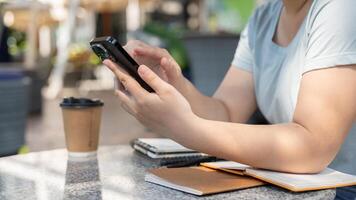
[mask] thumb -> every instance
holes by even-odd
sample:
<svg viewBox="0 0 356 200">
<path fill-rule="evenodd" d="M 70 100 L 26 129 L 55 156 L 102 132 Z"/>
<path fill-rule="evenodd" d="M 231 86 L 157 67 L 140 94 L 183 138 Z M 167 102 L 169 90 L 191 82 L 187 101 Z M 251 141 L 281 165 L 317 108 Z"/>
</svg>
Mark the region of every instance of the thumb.
<svg viewBox="0 0 356 200">
<path fill-rule="evenodd" d="M 149 68 L 147 66 L 143 65 L 141 65 L 138 70 L 138 72 L 141 78 L 157 92 L 155 93 L 159 93 L 165 91 L 169 89 L 170 85 L 164 81 L 155 73 Z"/>
</svg>

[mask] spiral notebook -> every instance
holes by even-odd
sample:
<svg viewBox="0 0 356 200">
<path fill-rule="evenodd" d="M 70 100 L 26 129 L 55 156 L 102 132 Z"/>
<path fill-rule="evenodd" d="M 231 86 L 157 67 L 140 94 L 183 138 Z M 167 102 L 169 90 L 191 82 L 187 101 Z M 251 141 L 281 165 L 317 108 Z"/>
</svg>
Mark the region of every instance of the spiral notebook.
<svg viewBox="0 0 356 200">
<path fill-rule="evenodd" d="M 196 151 L 185 147 L 174 141 L 170 139 L 166 138 L 137 138 L 139 139 L 135 139 L 132 143 L 132 146 L 135 150 L 140 152 L 146 155 L 151 158 L 158 159 L 182 159 L 193 158 L 206 157 L 210 157 L 209 155 L 202 153 Z"/>
</svg>

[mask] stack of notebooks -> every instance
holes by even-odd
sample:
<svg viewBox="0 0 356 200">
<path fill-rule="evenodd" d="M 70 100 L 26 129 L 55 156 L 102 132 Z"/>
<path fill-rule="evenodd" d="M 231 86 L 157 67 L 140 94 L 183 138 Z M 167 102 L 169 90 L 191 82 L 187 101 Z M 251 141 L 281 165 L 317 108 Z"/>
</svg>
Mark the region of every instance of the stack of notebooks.
<svg viewBox="0 0 356 200">
<path fill-rule="evenodd" d="M 145 177 L 145 181 L 153 183 L 181 191 L 197 195 L 202 195 L 211 194 L 247 188 L 259 186 L 269 183 L 295 192 L 300 192 L 356 185 L 356 176 L 343 173 L 327 168 L 323 171 L 317 174 L 294 174 L 258 169 L 232 161 L 220 161 L 216 162 L 201 163 L 200 167 L 164 168 L 150 169 Z"/>
</svg>

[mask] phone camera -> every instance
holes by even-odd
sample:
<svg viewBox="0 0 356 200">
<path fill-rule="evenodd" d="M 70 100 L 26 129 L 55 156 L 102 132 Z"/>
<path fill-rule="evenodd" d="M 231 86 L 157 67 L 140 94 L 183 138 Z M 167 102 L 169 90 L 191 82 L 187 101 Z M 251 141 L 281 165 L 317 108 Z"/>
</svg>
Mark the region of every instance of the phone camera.
<svg viewBox="0 0 356 200">
<path fill-rule="evenodd" d="M 111 59 L 112 56 L 109 53 L 102 45 L 98 44 L 94 44 L 93 46 L 92 44 L 92 48 L 94 52 L 102 61 L 106 59 Z"/>
</svg>

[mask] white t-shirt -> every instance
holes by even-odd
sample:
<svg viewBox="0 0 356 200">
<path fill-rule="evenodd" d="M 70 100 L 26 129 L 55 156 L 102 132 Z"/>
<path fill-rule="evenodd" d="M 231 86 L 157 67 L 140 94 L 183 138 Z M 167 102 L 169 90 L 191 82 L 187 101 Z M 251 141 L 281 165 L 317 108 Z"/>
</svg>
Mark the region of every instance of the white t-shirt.
<svg viewBox="0 0 356 200">
<path fill-rule="evenodd" d="M 303 73 L 316 69 L 332 67 L 342 65 L 356 64 L 356 0 L 314 0 L 310 9 L 294 39 L 287 47 L 283 47 L 279 46 L 272 41 L 283 5 L 281 0 L 274 0 L 262 6 L 256 10 L 242 34 L 240 40 L 232 65 L 238 68 L 246 70 L 253 73 L 257 102 L 261 111 L 270 123 L 284 123 L 292 121 L 297 101 L 298 94 Z M 356 145 L 354 144 L 356 140 L 356 126 L 354 125 L 353 129 L 344 143 L 338 155 L 331 166 L 335 169 L 356 175 Z"/>
<path fill-rule="evenodd" d="M 276 0 L 265 4 L 258 8 L 250 19 L 248 24 L 242 34 L 232 65 L 253 73 L 256 95 L 258 106 L 266 118 L 271 123 L 284 123 L 292 121 L 297 101 L 298 94 L 303 73 L 316 69 L 331 67 L 356 63 L 356 0 L 314 0 L 309 11 L 302 24 L 298 32 L 290 44 L 286 47 L 282 47 L 276 44 L 272 41 L 283 5 L 282 0 Z"/>
</svg>

